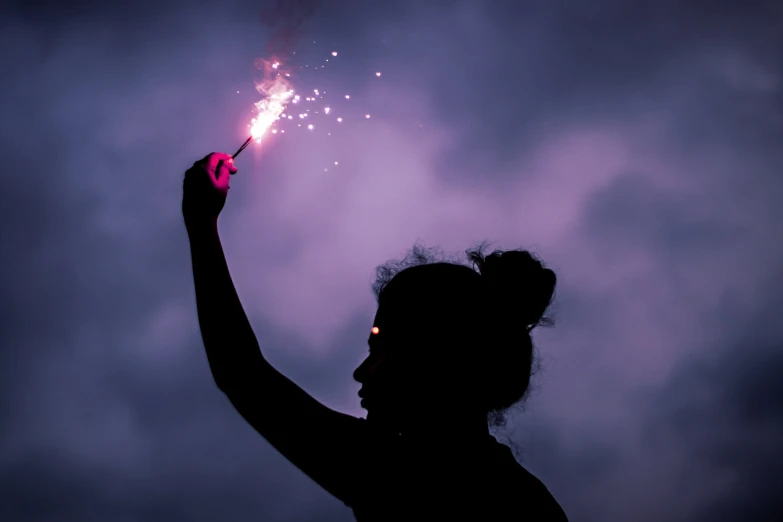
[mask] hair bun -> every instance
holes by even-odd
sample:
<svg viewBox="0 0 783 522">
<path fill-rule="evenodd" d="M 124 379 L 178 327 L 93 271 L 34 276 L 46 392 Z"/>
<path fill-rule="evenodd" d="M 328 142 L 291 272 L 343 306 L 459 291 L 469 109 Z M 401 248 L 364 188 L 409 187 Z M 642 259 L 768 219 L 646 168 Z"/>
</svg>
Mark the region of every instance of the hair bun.
<svg viewBox="0 0 783 522">
<path fill-rule="evenodd" d="M 480 260 L 475 259 L 482 276 L 486 278 L 493 300 L 509 313 L 515 316 L 530 329 L 542 322 L 542 318 L 552 299 L 556 282 L 555 273 L 545 267 L 527 251 L 512 250 L 503 252 L 497 251 Z"/>
</svg>

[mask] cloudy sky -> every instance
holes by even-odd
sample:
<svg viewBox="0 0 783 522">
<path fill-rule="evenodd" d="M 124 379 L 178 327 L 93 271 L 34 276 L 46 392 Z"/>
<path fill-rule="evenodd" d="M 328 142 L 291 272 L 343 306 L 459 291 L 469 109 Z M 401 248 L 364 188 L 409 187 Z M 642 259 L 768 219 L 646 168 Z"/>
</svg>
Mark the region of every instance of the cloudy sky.
<svg viewBox="0 0 783 522">
<path fill-rule="evenodd" d="M 376 265 L 405 253 L 417 241 L 455 254 L 486 238 L 499 247 L 533 249 L 559 275 L 557 326 L 535 335 L 543 366 L 529 401 L 497 437 L 514 442 L 522 462 L 545 482 L 574 521 L 767 521 L 781 518 L 783 315 L 783 208 L 783 4 L 776 2 L 621 1 L 551 2 L 397 0 L 390 2 L 324 1 L 302 27 L 289 62 L 298 91 L 323 90 L 324 98 L 311 106 L 312 132 L 290 121 L 287 132 L 243 152 L 220 227 L 233 277 L 268 360 L 331 408 L 362 416 L 351 372 L 363 357 L 375 305 L 369 287 Z M 211 378 L 198 331 L 187 240 L 180 214 L 182 172 L 210 151 L 233 152 L 245 139 L 259 74 L 252 61 L 265 55 L 270 28 L 261 23 L 259 0 L 127 2 L 111 11 L 108 2 L 5 2 L 0 13 L 2 175 L 0 225 L 4 269 L 0 278 L 0 519 L 14 522 L 264 520 L 350 521 L 353 514 L 283 459 L 236 414 Z"/>
</svg>

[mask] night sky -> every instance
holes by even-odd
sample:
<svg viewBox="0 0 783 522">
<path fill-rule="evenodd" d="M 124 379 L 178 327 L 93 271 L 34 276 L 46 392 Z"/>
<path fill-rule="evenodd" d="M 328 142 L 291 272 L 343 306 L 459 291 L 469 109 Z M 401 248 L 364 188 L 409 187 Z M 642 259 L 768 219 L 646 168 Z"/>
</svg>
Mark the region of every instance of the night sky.
<svg viewBox="0 0 783 522">
<path fill-rule="evenodd" d="M 783 320 L 783 2 L 612 1 L 568 2 L 394 0 L 381 2 L 324 1 L 302 26 L 288 62 L 297 91 L 321 90 L 333 113 L 311 115 L 312 132 L 292 121 L 286 129 L 241 155 L 219 228 L 235 283 L 268 360 L 329 407 L 363 417 L 351 372 L 363 358 L 376 304 L 370 290 L 375 266 L 403 254 L 417 242 L 456 254 L 486 238 L 499 248 L 529 247 L 559 274 L 555 328 L 537 330 L 534 338 L 542 364 L 528 402 L 496 436 L 513 444 L 522 463 L 545 482 L 573 521 L 751 522 L 783 519 Z M 211 377 L 198 330 L 188 244 L 180 210 L 183 171 L 210 151 L 234 152 L 247 136 L 260 73 L 252 63 L 265 55 L 271 28 L 259 19 L 264 3 L 254 0 L 144 2 L 4 2 L 0 12 L 0 141 L 2 149 L 0 228 L 4 260 L 0 286 L 0 519 L 10 522 L 351 521 L 354 515 L 279 455 L 238 416 Z M 448 425 L 432 437 L 449 437 Z"/>
</svg>

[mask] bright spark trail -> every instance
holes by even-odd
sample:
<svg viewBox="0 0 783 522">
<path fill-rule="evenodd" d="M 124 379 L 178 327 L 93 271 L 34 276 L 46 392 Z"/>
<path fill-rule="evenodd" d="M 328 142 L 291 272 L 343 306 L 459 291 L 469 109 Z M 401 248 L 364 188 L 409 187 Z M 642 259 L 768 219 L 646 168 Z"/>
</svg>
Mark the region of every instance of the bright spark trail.
<svg viewBox="0 0 783 522">
<path fill-rule="evenodd" d="M 295 115 L 285 113 L 289 106 L 295 104 L 299 106 L 308 105 L 315 102 L 322 102 L 323 94 L 319 89 L 312 89 L 312 93 L 303 97 L 299 94 L 295 94 L 291 81 L 291 73 L 284 70 L 283 65 L 279 61 L 258 59 L 256 64 L 264 73 L 263 80 L 256 83 L 256 89 L 262 96 L 261 100 L 255 103 L 255 116 L 251 119 L 250 130 L 250 135 L 232 156 L 232 160 L 236 159 L 238 155 L 254 141 L 260 143 L 269 130 L 276 135 L 278 131 L 275 124 L 280 120 L 286 121 L 295 119 Z M 336 110 L 327 104 L 313 112 L 303 107 L 297 119 L 306 120 L 314 114 L 319 115 L 328 115 Z M 311 70 L 324 69 L 324 65 L 316 66 L 310 69 L 309 64 L 304 66 Z M 315 129 L 315 124 L 309 123 L 305 126 L 310 132 Z M 337 123 L 341 123 L 345 120 L 341 115 L 335 118 Z M 339 54 L 335 51 L 331 51 L 332 60 Z M 350 100 L 350 94 L 344 94 L 345 100 Z M 381 72 L 375 72 L 375 77 L 381 77 Z M 365 114 L 365 119 L 369 119 L 371 114 Z M 285 133 L 285 129 L 280 129 L 278 133 Z M 302 122 L 297 125 L 302 128 Z M 329 63 L 328 57 L 324 62 Z M 338 161 L 333 163 L 338 166 Z"/>
</svg>

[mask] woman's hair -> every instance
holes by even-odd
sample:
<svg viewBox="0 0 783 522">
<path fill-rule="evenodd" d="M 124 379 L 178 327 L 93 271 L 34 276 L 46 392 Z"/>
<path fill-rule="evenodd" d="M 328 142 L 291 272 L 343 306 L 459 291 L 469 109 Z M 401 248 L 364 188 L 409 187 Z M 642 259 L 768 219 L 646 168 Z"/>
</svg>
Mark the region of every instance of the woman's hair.
<svg viewBox="0 0 783 522">
<path fill-rule="evenodd" d="M 442 279 L 441 284 L 434 286 L 436 292 L 448 293 L 443 302 L 467 312 L 453 315 L 455 338 L 470 339 L 469 348 L 470 365 L 466 366 L 481 374 L 471 376 L 481 395 L 489 417 L 493 424 L 503 424 L 505 411 L 526 396 L 536 365 L 530 331 L 538 325 L 552 326 L 553 320 L 545 315 L 553 298 L 557 277 L 529 252 L 522 250 L 495 250 L 486 255 L 487 242 L 466 251 L 466 261 L 445 257 L 441 250 L 415 245 L 403 259 L 390 261 L 376 268 L 376 279 L 371 288 L 379 302 L 385 289 L 397 275 L 403 272 L 413 272 L 416 267 L 428 265 L 430 270 L 426 277 Z"/>
</svg>

